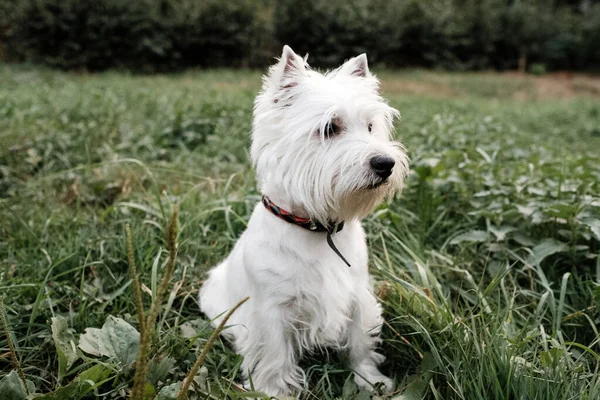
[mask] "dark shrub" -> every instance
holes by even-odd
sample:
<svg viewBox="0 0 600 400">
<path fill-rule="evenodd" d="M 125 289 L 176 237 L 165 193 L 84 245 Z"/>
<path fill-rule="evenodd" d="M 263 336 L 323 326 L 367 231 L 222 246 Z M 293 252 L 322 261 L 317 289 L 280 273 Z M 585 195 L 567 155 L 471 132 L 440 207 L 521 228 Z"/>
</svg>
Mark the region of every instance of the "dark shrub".
<svg viewBox="0 0 600 400">
<path fill-rule="evenodd" d="M 281 0 L 276 3 L 274 21 L 274 32 L 280 45 L 288 44 L 297 52 L 301 54 L 310 52 L 311 60 L 316 64 L 323 66 L 330 66 L 339 65 L 339 62 L 367 51 L 372 58 L 377 58 L 378 49 L 377 42 L 380 37 L 380 33 L 385 23 L 373 23 L 377 17 L 374 5 L 381 2 L 370 2 L 355 0 L 322 2 L 318 0 L 305 0 L 300 8 L 295 0 Z"/>
<path fill-rule="evenodd" d="M 66 69 L 81 69 L 100 70 L 112 67 L 124 67 L 136 70 L 171 70 L 192 65 L 211 66 L 240 66 L 249 58 L 257 40 L 259 28 L 256 15 L 257 10 L 249 1 L 241 0 L 223 2 L 215 0 L 197 1 L 183 0 L 22 0 L 22 4 L 13 25 L 15 29 L 11 42 L 17 54 L 23 59 Z"/>
<path fill-rule="evenodd" d="M 600 69 L 600 4 L 597 4 L 589 8 L 584 13 L 581 22 L 581 46 L 579 47 L 578 56 L 581 57 L 581 62 L 580 67 L 588 67 L 593 66 L 597 69 Z"/>
<path fill-rule="evenodd" d="M 0 62 L 6 60 L 8 57 L 8 48 L 7 44 L 8 40 L 12 33 L 14 20 L 15 20 L 15 0 L 0 0 Z"/>
<path fill-rule="evenodd" d="M 194 66 L 217 67 L 264 66 L 279 53 L 283 44 L 288 44 L 301 54 L 310 52 L 312 64 L 330 67 L 360 53 L 367 52 L 371 63 L 394 67 L 413 66 L 452 69 L 515 69 L 528 70 L 532 63 L 544 64 L 549 69 L 588 69 L 600 67 L 600 5 L 598 0 L 443 0 L 432 1 L 408 0 L 226 0 L 0 0 L 0 60 L 10 54 L 12 59 L 30 61 L 66 69 L 101 70 L 114 67 L 142 71 L 171 71 Z"/>
</svg>

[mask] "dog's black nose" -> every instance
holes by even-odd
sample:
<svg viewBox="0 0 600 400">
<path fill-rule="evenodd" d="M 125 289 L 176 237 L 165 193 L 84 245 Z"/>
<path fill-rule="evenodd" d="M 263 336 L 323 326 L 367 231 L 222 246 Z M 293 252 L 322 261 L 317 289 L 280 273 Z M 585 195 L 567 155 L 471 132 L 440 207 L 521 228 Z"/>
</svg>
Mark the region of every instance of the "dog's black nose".
<svg viewBox="0 0 600 400">
<path fill-rule="evenodd" d="M 392 173 L 392 170 L 395 164 L 394 159 L 388 156 L 377 156 L 370 159 L 370 164 L 373 169 L 377 175 L 383 179 L 387 179 Z"/>
</svg>

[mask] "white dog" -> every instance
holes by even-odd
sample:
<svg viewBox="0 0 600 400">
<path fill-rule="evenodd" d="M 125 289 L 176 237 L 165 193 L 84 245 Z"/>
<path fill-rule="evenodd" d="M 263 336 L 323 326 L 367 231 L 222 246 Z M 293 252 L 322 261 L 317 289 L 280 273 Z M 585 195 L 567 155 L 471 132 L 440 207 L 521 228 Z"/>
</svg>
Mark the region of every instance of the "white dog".
<svg viewBox="0 0 600 400">
<path fill-rule="evenodd" d="M 408 159 L 400 144 L 391 140 L 393 119 L 399 114 L 378 94 L 378 80 L 371 74 L 364 54 L 349 60 L 337 69 L 324 74 L 311 70 L 304 60 L 285 45 L 281 58 L 263 79 L 263 87 L 255 102 L 251 152 L 264 200 L 255 208 L 247 228 L 226 260 L 211 271 L 200 292 L 201 310 L 218 325 L 225 312 L 246 296 L 251 298 L 233 314 L 224 335 L 234 343 L 236 351 L 243 355 L 243 373 L 251 378 L 255 388 L 273 396 L 288 395 L 304 387 L 304 374 L 297 364 L 303 353 L 326 347 L 346 350 L 358 386 L 370 388 L 381 381 L 387 390 L 392 390 L 392 380 L 380 373 L 377 367 L 385 358 L 375 352 L 382 323 L 381 308 L 374 296 L 368 273 L 368 255 L 365 237 L 360 221 L 381 202 L 398 191 L 408 170 Z"/>
</svg>

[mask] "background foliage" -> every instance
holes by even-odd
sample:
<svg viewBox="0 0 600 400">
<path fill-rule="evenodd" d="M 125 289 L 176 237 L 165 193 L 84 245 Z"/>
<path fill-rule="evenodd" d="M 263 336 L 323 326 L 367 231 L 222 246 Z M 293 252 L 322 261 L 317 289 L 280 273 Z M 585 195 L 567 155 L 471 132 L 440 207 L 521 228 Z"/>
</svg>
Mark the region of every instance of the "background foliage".
<svg viewBox="0 0 600 400">
<path fill-rule="evenodd" d="M 123 67 L 140 71 L 172 70 L 193 66 L 209 67 L 222 65 L 237 66 L 248 64 L 259 52 L 257 47 L 263 28 L 263 24 L 255 6 L 249 1 L 240 0 L 232 1 L 205 0 L 201 1 L 179 0 L 102 0 L 16 0 L 7 21 L 11 29 L 5 40 L 13 58 L 35 62 L 65 69 L 79 69 L 100 70 L 112 67 Z"/>
<path fill-rule="evenodd" d="M 358 53 L 368 52 L 372 62 L 393 66 L 420 66 L 453 69 L 528 69 L 528 65 L 541 64 L 544 69 L 596 69 L 600 66 L 600 2 L 596 0 L 335 0 L 328 1 L 306 0 L 300 4 L 293 0 L 135 0 L 0 0 L 0 44 L 5 58 L 37 62 L 60 68 L 98 70 L 115 67 L 122 67 L 138 71 L 169 71 L 188 67 L 241 66 L 265 65 L 285 42 L 301 53 L 309 52 L 318 65 L 333 66 Z"/>
</svg>

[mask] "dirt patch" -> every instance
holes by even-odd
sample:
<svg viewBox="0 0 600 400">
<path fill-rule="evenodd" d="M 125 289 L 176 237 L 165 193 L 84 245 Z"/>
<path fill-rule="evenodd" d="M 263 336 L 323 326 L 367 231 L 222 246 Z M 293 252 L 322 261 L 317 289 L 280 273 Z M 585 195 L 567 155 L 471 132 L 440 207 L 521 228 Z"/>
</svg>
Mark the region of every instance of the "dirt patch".
<svg viewBox="0 0 600 400">
<path fill-rule="evenodd" d="M 535 89 L 535 97 L 540 99 L 549 98 L 570 98 L 578 96 L 596 96 L 600 97 L 600 76 L 567 73 L 563 72 L 550 74 L 539 77 L 532 77 Z"/>
<path fill-rule="evenodd" d="M 413 81 L 401 78 L 403 79 L 387 80 L 382 81 L 382 89 L 385 94 L 401 94 L 423 96 L 444 97 L 442 98 L 455 97 L 459 95 L 459 93 L 446 83 L 442 82 L 418 81 Z"/>
<path fill-rule="evenodd" d="M 254 89 L 258 86 L 255 80 L 243 79 L 234 82 L 228 81 L 229 82 L 223 81 L 214 82 L 212 86 L 215 90 L 223 91 L 228 92 L 236 92 L 240 90 L 245 90 Z"/>
<path fill-rule="evenodd" d="M 573 78 L 566 74 L 557 74 L 534 78 L 536 97 L 541 98 L 568 98 L 576 95 L 576 90 L 573 84 Z"/>
<path fill-rule="evenodd" d="M 382 89 L 386 94 L 397 95 L 411 95 L 447 98 L 471 96 L 489 98 L 502 98 L 523 101 L 535 99 L 555 99 L 581 97 L 600 97 L 600 75 L 577 74 L 565 72 L 547 74 L 543 76 L 536 76 L 514 72 L 504 72 L 442 73 L 430 71 L 425 71 L 418 74 L 390 74 L 382 78 Z"/>
</svg>

